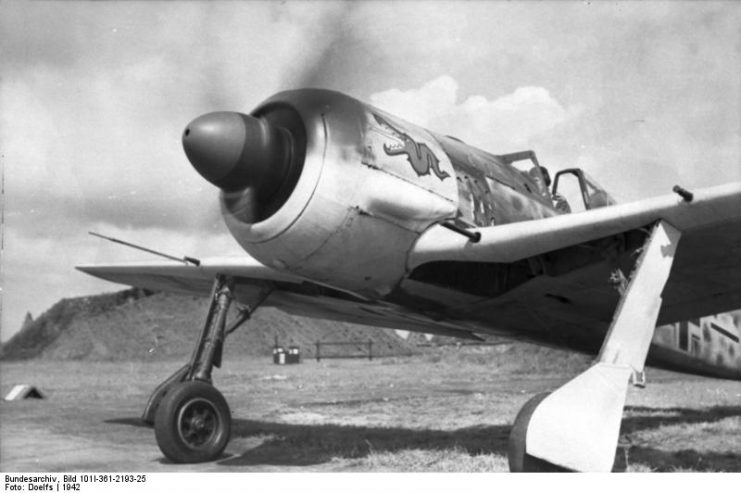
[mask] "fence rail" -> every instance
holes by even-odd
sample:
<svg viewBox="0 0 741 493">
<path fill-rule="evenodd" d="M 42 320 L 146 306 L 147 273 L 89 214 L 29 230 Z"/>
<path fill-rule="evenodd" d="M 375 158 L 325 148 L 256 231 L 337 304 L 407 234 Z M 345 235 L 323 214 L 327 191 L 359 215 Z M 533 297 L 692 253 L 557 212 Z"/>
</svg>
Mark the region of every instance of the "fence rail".
<svg viewBox="0 0 741 493">
<path fill-rule="evenodd" d="M 373 341 L 369 339 L 368 341 L 354 341 L 332 342 L 316 341 L 316 350 L 315 355 L 317 363 L 323 359 L 355 358 L 367 358 L 372 361 L 373 357 Z M 367 355 L 362 354 L 348 355 L 327 354 L 322 355 L 321 350 L 322 346 L 350 346 L 363 347 L 367 348 Z"/>
</svg>

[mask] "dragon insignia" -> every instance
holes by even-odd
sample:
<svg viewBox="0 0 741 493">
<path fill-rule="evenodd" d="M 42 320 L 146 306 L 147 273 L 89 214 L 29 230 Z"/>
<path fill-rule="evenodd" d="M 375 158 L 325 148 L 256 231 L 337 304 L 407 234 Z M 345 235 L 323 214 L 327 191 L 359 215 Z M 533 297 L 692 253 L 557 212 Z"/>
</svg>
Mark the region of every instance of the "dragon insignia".
<svg viewBox="0 0 741 493">
<path fill-rule="evenodd" d="M 407 134 L 396 128 L 383 118 L 373 113 L 374 117 L 379 124 L 390 131 L 398 138 L 401 143 L 393 145 L 384 144 L 383 148 L 386 154 L 390 156 L 395 156 L 405 154 L 408 161 L 418 176 L 429 175 L 431 170 L 441 181 L 450 176 L 448 173 L 440 169 L 440 163 L 438 159 L 432 151 L 426 144 L 416 142 Z"/>
</svg>

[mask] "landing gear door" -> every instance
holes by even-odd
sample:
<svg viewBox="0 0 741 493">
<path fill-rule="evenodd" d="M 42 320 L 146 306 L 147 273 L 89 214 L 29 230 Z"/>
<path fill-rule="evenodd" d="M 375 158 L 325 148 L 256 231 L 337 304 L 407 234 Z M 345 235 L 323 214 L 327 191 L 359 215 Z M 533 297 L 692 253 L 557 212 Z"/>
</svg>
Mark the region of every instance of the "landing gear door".
<svg viewBox="0 0 741 493">
<path fill-rule="evenodd" d="M 559 171 L 555 176 L 552 191 L 553 197 L 560 197 L 566 200 L 571 208 L 571 212 L 577 212 L 613 205 L 617 202 L 600 186 L 582 170 L 578 168 L 572 168 Z"/>
</svg>

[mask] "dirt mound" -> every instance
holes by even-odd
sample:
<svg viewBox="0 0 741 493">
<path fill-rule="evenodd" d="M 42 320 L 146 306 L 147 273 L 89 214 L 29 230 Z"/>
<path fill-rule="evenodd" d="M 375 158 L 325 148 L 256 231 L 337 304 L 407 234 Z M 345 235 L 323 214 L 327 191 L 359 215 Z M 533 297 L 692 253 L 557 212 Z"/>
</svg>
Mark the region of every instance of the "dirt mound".
<svg viewBox="0 0 741 493">
<path fill-rule="evenodd" d="M 27 315 L 21 330 L 5 344 L 0 349 L 0 359 L 26 359 L 38 356 L 71 327 L 79 321 L 98 316 L 119 306 L 136 301 L 151 294 L 143 290 L 135 289 L 130 289 L 119 292 L 95 296 L 63 299 L 56 303 L 42 315 L 35 320 Z"/>
<path fill-rule="evenodd" d="M 207 299 L 164 293 L 153 293 L 137 289 L 130 289 L 117 293 L 61 300 L 35 320 L 27 318 L 22 330 L 0 348 L 0 359 L 11 360 L 34 358 L 61 360 L 123 361 L 128 360 L 156 360 L 174 358 L 185 359 L 190 355 L 207 312 Z M 225 349 L 226 358 L 244 355 L 271 355 L 276 338 L 281 346 L 296 345 L 304 357 L 314 357 L 316 341 L 372 341 L 373 355 L 405 355 L 417 352 L 415 345 L 408 343 L 393 331 L 350 324 L 291 316 L 272 308 L 261 308 L 249 322 L 229 336 Z M 365 346 L 341 346 L 346 354 L 360 355 Z"/>
</svg>

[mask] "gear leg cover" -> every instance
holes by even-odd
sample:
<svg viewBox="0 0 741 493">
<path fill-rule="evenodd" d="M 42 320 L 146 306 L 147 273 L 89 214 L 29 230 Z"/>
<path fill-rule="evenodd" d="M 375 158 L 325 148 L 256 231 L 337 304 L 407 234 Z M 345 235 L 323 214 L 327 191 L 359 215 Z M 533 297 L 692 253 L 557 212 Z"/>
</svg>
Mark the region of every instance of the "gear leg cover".
<svg viewBox="0 0 741 493">
<path fill-rule="evenodd" d="M 533 413 L 526 433 L 526 450 L 529 455 L 575 471 L 599 471 L 608 472 L 612 469 L 629 379 L 632 374 L 642 372 L 661 305 L 661 293 L 668 278 L 681 232 L 662 220 L 654 228 L 644 247 L 627 289 L 619 303 L 596 364 L 555 391 L 541 402 Z"/>
</svg>

